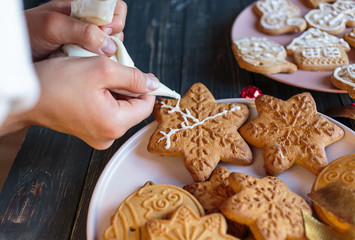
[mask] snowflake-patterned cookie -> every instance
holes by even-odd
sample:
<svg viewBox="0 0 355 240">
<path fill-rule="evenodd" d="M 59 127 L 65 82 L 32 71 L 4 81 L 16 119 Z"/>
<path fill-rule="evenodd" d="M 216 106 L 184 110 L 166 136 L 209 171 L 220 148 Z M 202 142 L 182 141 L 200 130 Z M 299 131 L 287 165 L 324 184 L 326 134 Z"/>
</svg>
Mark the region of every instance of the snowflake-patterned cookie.
<svg viewBox="0 0 355 240">
<path fill-rule="evenodd" d="M 230 174 L 229 179 L 231 185 L 236 194 L 225 201 L 221 207 L 222 213 L 228 218 L 239 223 L 248 225 L 256 240 L 275 240 L 298 239 L 305 239 L 302 211 L 312 214 L 311 208 L 304 199 L 291 191 L 286 184 L 276 177 L 269 176 L 264 178 L 258 178 L 250 176 L 246 174 L 234 172 Z"/>
<path fill-rule="evenodd" d="M 303 93 L 294 96 L 285 101 L 266 95 L 261 95 L 256 98 L 255 103 L 259 116 L 246 124 L 240 128 L 240 133 L 248 143 L 262 150 L 264 161 L 264 167 L 267 174 L 276 176 L 296 164 L 298 164 L 316 175 L 328 163 L 325 151 L 325 147 L 341 139 L 344 135 L 344 130 L 317 112 L 316 105 L 310 93 Z"/>
<path fill-rule="evenodd" d="M 200 217 L 187 205 L 181 205 L 176 211 L 173 215 L 170 220 L 150 220 L 146 225 L 150 240 L 220 240 L 235 240 L 239 239 L 227 234 L 226 235 L 227 226 L 225 218 L 222 214 L 216 213 Z"/>
<path fill-rule="evenodd" d="M 250 165 L 252 162 L 252 154 L 249 147 L 238 132 L 238 128 L 245 122 L 248 117 L 249 111 L 246 105 L 234 103 L 216 103 L 215 99 L 208 89 L 202 83 L 197 83 L 192 86 L 181 100 L 171 99 L 158 99 L 154 107 L 153 113 L 159 125 L 151 137 L 148 146 L 148 151 L 152 153 L 167 156 L 180 156 L 185 166 L 195 181 L 203 181 L 207 180 L 220 160 L 234 162 L 243 165 Z"/>
</svg>

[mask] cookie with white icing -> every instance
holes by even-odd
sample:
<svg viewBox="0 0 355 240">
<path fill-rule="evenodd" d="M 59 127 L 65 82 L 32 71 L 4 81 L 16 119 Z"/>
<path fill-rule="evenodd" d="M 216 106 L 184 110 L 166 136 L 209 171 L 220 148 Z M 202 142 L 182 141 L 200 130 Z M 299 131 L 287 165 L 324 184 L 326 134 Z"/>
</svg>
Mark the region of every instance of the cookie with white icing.
<svg viewBox="0 0 355 240">
<path fill-rule="evenodd" d="M 235 57 L 240 67 L 250 71 L 259 73 L 268 74 L 272 74 L 282 72 L 288 73 L 292 73 L 296 71 L 297 67 L 292 63 L 287 61 L 286 58 L 287 54 L 285 48 L 281 45 L 265 38 L 249 37 L 251 38 L 245 38 L 234 41 L 232 48 Z"/>
<path fill-rule="evenodd" d="M 310 28 L 298 37 L 293 39 L 292 42 L 286 47 L 288 55 L 293 55 L 295 62 L 300 69 L 314 71 L 333 71 L 336 67 L 349 64 L 349 60 L 346 52 L 350 51 L 350 48 L 347 42 L 345 42 L 342 38 L 338 38 L 323 31 L 314 28 Z"/>
<path fill-rule="evenodd" d="M 276 35 L 288 33 L 293 32 L 299 32 L 305 30 L 307 25 L 305 20 L 300 16 L 300 11 L 298 7 L 294 5 L 288 0 L 258 0 L 255 5 L 255 9 L 256 13 L 260 16 L 259 27 L 261 31 L 267 34 Z"/>
<path fill-rule="evenodd" d="M 351 65 L 347 65 L 336 68 L 333 73 L 331 77 L 331 81 L 334 86 L 338 88 L 342 89 L 348 92 L 349 92 L 349 96 L 354 99 L 355 99 L 355 64 L 349 64 Z"/>
<path fill-rule="evenodd" d="M 305 15 L 305 19 L 310 27 L 316 28 L 326 32 L 330 34 L 337 35 L 342 34 L 347 26 L 350 27 L 355 25 L 355 0 L 337 0 L 334 4 L 324 3 L 319 4 L 319 9 L 315 9 L 310 11 Z"/>
<path fill-rule="evenodd" d="M 314 8 L 316 8 L 320 5 L 318 4 L 325 3 L 331 3 L 337 1 L 335 0 L 306 0 L 307 3 L 309 7 Z"/>
<path fill-rule="evenodd" d="M 204 181 L 208 179 L 220 160 L 243 165 L 250 165 L 252 162 L 252 152 L 247 144 L 238 132 L 238 128 L 247 120 L 249 113 L 247 105 L 236 103 L 217 103 L 209 90 L 201 83 L 195 83 L 180 100 L 172 99 L 157 99 L 152 113 L 159 124 L 151 137 L 148 146 L 149 152 L 163 156 L 180 156 L 187 170 L 195 181 Z"/>
<path fill-rule="evenodd" d="M 355 28 L 353 28 L 352 31 L 349 32 L 344 35 L 344 39 L 351 47 L 355 48 Z"/>
</svg>

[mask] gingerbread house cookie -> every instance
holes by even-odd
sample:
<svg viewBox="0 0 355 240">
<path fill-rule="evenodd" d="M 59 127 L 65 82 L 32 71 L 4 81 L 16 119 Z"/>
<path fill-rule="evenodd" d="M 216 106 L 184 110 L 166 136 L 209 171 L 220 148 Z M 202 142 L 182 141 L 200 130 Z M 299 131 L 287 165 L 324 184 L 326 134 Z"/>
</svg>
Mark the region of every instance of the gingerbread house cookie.
<svg viewBox="0 0 355 240">
<path fill-rule="evenodd" d="M 275 35 L 287 33 L 292 32 L 299 32 L 305 30 L 307 25 L 305 20 L 300 16 L 300 11 L 298 7 L 294 5 L 288 0 L 260 0 L 256 2 L 255 9 L 256 13 L 260 16 L 259 27 L 261 31 L 268 34 Z"/>
<path fill-rule="evenodd" d="M 336 1 L 334 0 L 306 0 L 307 3 L 309 7 L 314 8 L 316 8 L 320 5 L 318 4 L 325 3 L 331 3 Z"/>
<path fill-rule="evenodd" d="M 305 16 L 305 18 L 309 26 L 325 31 L 330 34 L 338 35 L 344 32 L 346 26 L 350 27 L 355 25 L 355 0 L 337 0 L 334 4 L 324 3 L 319 4 L 319 9 L 315 9 L 308 12 Z"/>
<path fill-rule="evenodd" d="M 347 42 L 345 42 L 342 38 L 338 38 L 323 31 L 314 28 L 310 28 L 300 36 L 296 38 L 286 47 L 288 54 L 293 55 L 295 62 L 300 69 L 314 71 L 331 71 L 340 66 L 349 64 L 349 60 L 346 52 L 350 51 L 350 48 Z"/>
</svg>

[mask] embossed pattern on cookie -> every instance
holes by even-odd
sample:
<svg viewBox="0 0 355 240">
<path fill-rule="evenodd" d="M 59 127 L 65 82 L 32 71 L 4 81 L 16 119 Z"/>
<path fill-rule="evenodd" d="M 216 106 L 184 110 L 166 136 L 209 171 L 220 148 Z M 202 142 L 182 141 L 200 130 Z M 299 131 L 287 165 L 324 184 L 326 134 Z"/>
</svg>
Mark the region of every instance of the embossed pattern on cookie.
<svg viewBox="0 0 355 240">
<path fill-rule="evenodd" d="M 293 40 L 286 48 L 289 55 L 293 55 L 296 63 L 299 68 L 304 70 L 319 71 L 333 71 L 336 67 L 344 65 L 349 64 L 349 60 L 346 52 L 350 51 L 350 48 L 347 42 L 345 42 L 342 38 L 338 38 L 318 29 L 310 28 L 301 35 Z"/>
<path fill-rule="evenodd" d="M 349 64 L 351 65 L 347 65 L 336 68 L 333 73 L 331 77 L 331 81 L 334 86 L 347 91 L 348 93 L 349 91 L 349 96 L 354 99 L 355 99 L 355 64 Z"/>
<path fill-rule="evenodd" d="M 288 0 L 258 0 L 255 5 L 255 9 L 256 13 L 260 16 L 259 27 L 261 31 L 268 34 L 275 35 L 283 34 L 293 32 L 299 32 L 304 31 L 307 25 L 306 22 L 300 15 L 300 11 L 298 7 L 294 5 Z"/>
<path fill-rule="evenodd" d="M 258 178 L 250 176 L 246 174 L 233 172 L 229 177 L 229 181 L 236 194 L 224 202 L 221 208 L 222 213 L 228 218 L 234 221 L 248 225 L 256 240 L 275 240 L 298 239 L 305 239 L 304 227 L 302 215 L 302 211 L 312 214 L 311 208 L 304 199 L 291 191 L 284 182 L 277 178 L 269 176 L 264 178 Z"/>
<path fill-rule="evenodd" d="M 204 210 L 198 201 L 189 193 L 185 190 L 172 185 L 160 184 L 153 185 L 147 184 L 129 196 L 121 203 L 116 212 L 111 219 L 111 226 L 107 228 L 104 234 L 104 240 L 132 240 L 147 239 L 147 234 L 144 227 L 148 220 L 165 218 L 183 204 L 189 205 L 197 215 L 201 216 L 204 215 Z"/>
<path fill-rule="evenodd" d="M 227 226 L 225 218 L 222 214 L 216 213 L 200 217 L 186 205 L 181 205 L 172 216 L 170 220 L 150 220 L 146 225 L 150 240 L 198 240 L 207 239 L 220 240 L 239 240 L 236 238 L 231 235 L 226 234 Z"/>
<path fill-rule="evenodd" d="M 325 167 L 320 173 L 317 177 L 312 187 L 312 192 L 320 189 L 335 181 L 345 185 L 354 191 L 355 191 L 355 154 L 351 154 L 339 158 L 335 160 Z M 336 228 L 340 231 L 346 231 L 350 229 L 354 229 L 355 226 L 349 224 L 341 221 L 331 214 L 326 211 L 315 204 L 315 210 L 319 218 L 324 222 Z"/>
<path fill-rule="evenodd" d="M 330 34 L 337 35 L 342 34 L 347 26 L 350 27 L 355 25 L 355 0 L 337 0 L 334 4 L 324 3 L 319 3 L 319 9 L 315 9 L 308 12 L 305 16 L 305 18 L 309 26 L 322 30 Z"/>
<path fill-rule="evenodd" d="M 247 142 L 256 147 L 262 149 L 265 170 L 267 174 L 276 176 L 296 164 L 297 164 L 315 174 L 318 174 L 328 163 L 325 151 L 325 147 L 341 139 L 344 135 L 344 130 L 317 112 L 316 105 L 310 93 L 303 93 L 294 96 L 285 101 L 266 95 L 261 95 L 256 98 L 255 103 L 259 116 L 245 124 L 240 129 L 241 134 Z"/>
<path fill-rule="evenodd" d="M 277 43 L 264 38 L 251 37 L 237 40 L 234 42 L 232 47 L 234 55 L 240 67 L 250 71 L 255 72 L 266 74 L 272 74 L 281 72 L 292 73 L 296 71 L 297 69 L 296 65 L 285 60 L 287 55 L 285 48 L 281 45 Z"/>
<path fill-rule="evenodd" d="M 244 165 L 248 165 L 252 163 L 252 154 L 250 148 L 239 134 L 238 129 L 247 119 L 249 111 L 246 105 L 234 103 L 216 103 L 214 97 L 203 84 L 197 83 L 192 86 L 180 101 L 173 99 L 158 99 L 154 107 L 153 113 L 159 125 L 151 137 L 148 146 L 148 151 L 152 153 L 167 156 L 180 156 L 185 166 L 195 181 L 203 181 L 207 180 L 220 160 L 225 161 L 229 161 Z"/>
</svg>

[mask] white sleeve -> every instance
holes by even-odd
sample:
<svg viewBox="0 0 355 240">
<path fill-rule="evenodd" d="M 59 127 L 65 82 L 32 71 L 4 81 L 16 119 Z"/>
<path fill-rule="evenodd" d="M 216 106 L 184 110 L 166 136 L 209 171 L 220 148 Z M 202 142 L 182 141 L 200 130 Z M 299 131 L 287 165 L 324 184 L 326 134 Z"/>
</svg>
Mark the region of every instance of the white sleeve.
<svg viewBox="0 0 355 240">
<path fill-rule="evenodd" d="M 0 60 L 0 125 L 9 113 L 18 112 L 25 110 L 33 106 L 37 101 L 39 94 L 39 84 L 34 69 L 31 57 L 30 47 L 24 15 L 22 8 L 22 0 L 11 0 L 1 6 L 0 11 L 0 26 L 1 30 L 0 45 L 1 49 Z"/>
</svg>

